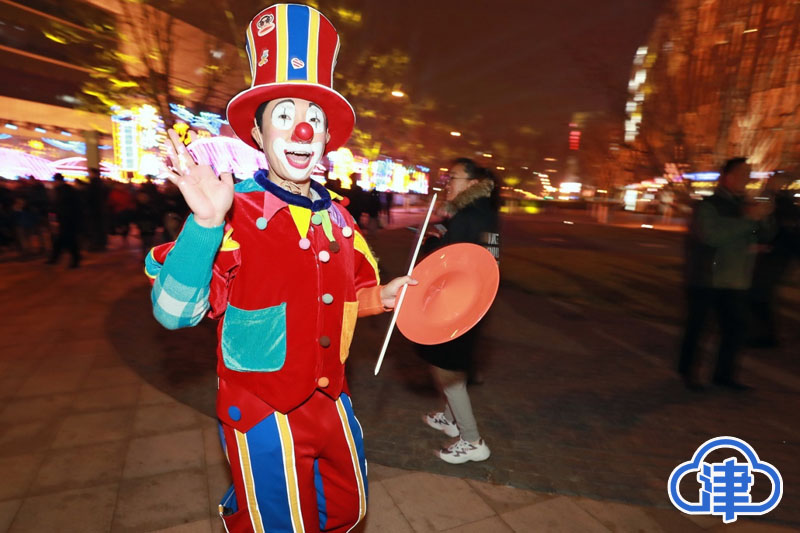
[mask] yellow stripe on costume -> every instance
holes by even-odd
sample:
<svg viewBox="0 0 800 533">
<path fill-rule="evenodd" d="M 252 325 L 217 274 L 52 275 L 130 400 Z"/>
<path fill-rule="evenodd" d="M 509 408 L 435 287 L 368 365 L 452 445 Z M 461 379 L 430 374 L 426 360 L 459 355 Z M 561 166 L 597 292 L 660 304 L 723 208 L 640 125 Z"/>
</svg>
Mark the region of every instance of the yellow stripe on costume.
<svg viewBox="0 0 800 533">
<path fill-rule="evenodd" d="M 374 270 L 377 283 L 380 284 L 379 271 L 377 261 L 373 255 L 366 241 L 359 231 L 354 230 L 353 234 L 354 242 L 354 248 L 358 251 L 363 254 Z"/>
<path fill-rule="evenodd" d="M 147 266 L 145 263 L 144 271 L 148 278 L 152 279 L 156 279 L 158 275 L 153 275 L 147 270 Z M 153 249 L 151 249 L 148 253 L 149 257 L 155 261 L 155 258 L 153 253 Z"/>
<path fill-rule="evenodd" d="M 287 81 L 288 75 L 288 35 L 287 4 L 279 4 L 276 9 L 276 19 L 275 23 L 277 31 L 277 50 L 276 81 L 278 83 Z"/>
<path fill-rule="evenodd" d="M 306 238 L 309 230 L 312 213 L 310 209 L 289 204 L 291 205 L 288 205 L 291 216 L 296 226 L 301 238 Z"/>
<path fill-rule="evenodd" d="M 295 532 L 304 532 L 304 526 L 301 511 L 297 476 L 292 435 L 287 416 L 278 412 L 274 412 L 280 437 L 282 450 L 288 499 L 289 503 L 291 518 Z"/>
<path fill-rule="evenodd" d="M 365 486 L 354 438 L 348 420 L 347 413 L 340 397 L 336 402 L 337 409 L 341 420 L 345 437 L 350 451 L 359 494 L 359 517 L 356 524 L 365 516 L 367 508 Z"/>
<path fill-rule="evenodd" d="M 221 245 L 220 251 L 232 251 L 240 248 L 240 244 L 232 238 L 233 228 L 226 232 Z"/>
<path fill-rule="evenodd" d="M 249 448 L 246 436 L 237 430 L 235 430 L 236 439 L 239 451 L 240 465 L 242 471 L 247 503 L 253 529 L 255 533 L 264 533 L 265 531 L 255 492 L 255 486 L 249 453 Z"/>
<path fill-rule="evenodd" d="M 253 36 L 251 26 L 248 26 L 246 34 L 248 41 L 250 51 L 250 55 L 249 60 L 250 60 L 251 78 L 253 81 L 256 77 L 256 73 L 257 65 L 259 58 L 255 45 Z"/>
<path fill-rule="evenodd" d="M 307 78 L 310 83 L 317 83 L 318 42 L 319 34 L 320 14 L 316 10 L 310 9 L 308 48 L 307 59 Z"/>
</svg>

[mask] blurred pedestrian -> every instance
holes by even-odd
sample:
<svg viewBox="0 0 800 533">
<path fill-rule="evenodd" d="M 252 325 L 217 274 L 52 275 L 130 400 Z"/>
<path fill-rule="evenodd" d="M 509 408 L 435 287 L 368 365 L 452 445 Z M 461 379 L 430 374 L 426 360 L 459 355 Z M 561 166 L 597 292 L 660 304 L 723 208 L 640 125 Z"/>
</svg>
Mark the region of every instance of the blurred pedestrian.
<svg viewBox="0 0 800 533">
<path fill-rule="evenodd" d="M 86 227 L 89 239 L 89 250 L 94 251 L 105 251 L 107 247 L 107 235 L 109 230 L 108 201 L 108 188 L 101 177 L 99 169 L 92 167 L 89 171 L 89 183 L 87 189 L 87 196 Z"/>
<path fill-rule="evenodd" d="M 374 187 L 366 196 L 366 211 L 368 215 L 367 229 L 370 236 L 374 236 L 377 232 L 377 231 L 381 226 L 379 218 L 381 210 L 381 201 L 379 192 Z"/>
<path fill-rule="evenodd" d="M 154 246 L 155 236 L 158 228 L 162 222 L 163 216 L 161 196 L 153 181 L 148 176 L 148 180 L 141 186 L 136 195 L 136 209 L 134 219 L 135 224 L 138 228 L 140 236 L 142 257 L 146 257 L 150 250 Z"/>
<path fill-rule="evenodd" d="M 365 192 L 358 183 L 360 179 L 360 174 L 356 173 L 352 173 L 350 176 L 352 187 L 350 191 L 349 198 L 350 202 L 347 208 L 353 217 L 356 223 L 360 226 L 362 225 L 361 218 L 366 208 L 365 201 Z"/>
<path fill-rule="evenodd" d="M 794 204 L 793 193 L 788 188 L 794 178 L 786 173 L 776 173 L 769 180 L 761 195 L 763 200 L 774 202 L 775 208 L 773 215 L 776 229 L 774 237 L 767 243 L 759 247 L 759 251 L 756 261 L 753 282 L 750 292 L 750 312 L 751 323 L 749 344 L 755 347 L 771 348 L 779 345 L 779 337 L 776 319 L 776 299 L 778 287 L 783 281 L 792 261 L 800 255 L 800 207 Z"/>
<path fill-rule="evenodd" d="M 739 391 L 751 388 L 736 380 L 736 359 L 741 347 L 746 324 L 747 292 L 751 287 L 755 257 L 754 246 L 759 240 L 768 238 L 770 234 L 769 216 L 773 206 L 767 202 L 747 203 L 745 195 L 751 169 L 745 158 L 734 158 L 726 162 L 721 171 L 718 187 L 713 195 L 702 200 L 694 208 L 686 241 L 686 277 L 688 312 L 678 367 L 679 373 L 690 390 L 702 390 L 696 362 L 699 340 L 705 328 L 707 316 L 712 311 L 716 314 L 719 325 L 720 337 L 716 367 L 713 377 L 713 384 Z"/>
<path fill-rule="evenodd" d="M 58 173 L 53 176 L 55 184 L 55 198 L 53 207 L 58 225 L 56 236 L 54 240 L 50 257 L 46 263 L 53 264 L 57 262 L 63 250 L 69 251 L 72 257 L 69 268 L 76 268 L 80 265 L 81 257 L 78 238 L 81 229 L 82 215 L 82 206 L 78 191 L 73 187 L 65 183 L 63 175 Z"/>
<path fill-rule="evenodd" d="M 112 187 L 108 199 L 111 221 L 111 233 L 122 237 L 123 242 L 127 247 L 127 240 L 130 229 L 130 225 L 134 217 L 136 209 L 136 202 L 133 190 L 131 184 L 119 183 L 115 183 Z"/>
<path fill-rule="evenodd" d="M 444 411 L 428 413 L 424 418 L 427 424 L 451 437 L 459 437 L 454 443 L 440 450 L 437 455 L 444 461 L 454 464 L 487 460 L 492 452 L 480 436 L 467 389 L 468 372 L 472 366 L 476 346 L 481 326 L 480 322 L 466 333 L 451 341 L 436 345 L 417 345 L 418 354 L 431 365 L 435 381 L 445 400 Z M 497 203 L 493 199 L 496 185 L 486 172 L 469 159 L 463 158 L 455 161 L 451 166 L 450 180 L 447 186 L 447 200 L 443 209 L 450 217 L 443 234 L 427 238 L 424 251 L 430 253 L 446 245 L 465 242 L 486 246 L 497 259 L 499 247 L 499 229 Z"/>
</svg>

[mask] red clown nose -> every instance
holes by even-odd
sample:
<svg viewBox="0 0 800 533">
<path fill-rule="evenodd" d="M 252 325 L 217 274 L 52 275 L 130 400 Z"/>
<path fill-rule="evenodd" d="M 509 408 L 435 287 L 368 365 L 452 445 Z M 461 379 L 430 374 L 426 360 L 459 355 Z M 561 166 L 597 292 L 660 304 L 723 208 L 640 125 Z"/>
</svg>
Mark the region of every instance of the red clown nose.
<svg viewBox="0 0 800 533">
<path fill-rule="evenodd" d="M 293 133 L 292 138 L 292 142 L 309 142 L 313 139 L 314 133 L 313 127 L 307 122 L 302 122 L 297 125 Z"/>
</svg>

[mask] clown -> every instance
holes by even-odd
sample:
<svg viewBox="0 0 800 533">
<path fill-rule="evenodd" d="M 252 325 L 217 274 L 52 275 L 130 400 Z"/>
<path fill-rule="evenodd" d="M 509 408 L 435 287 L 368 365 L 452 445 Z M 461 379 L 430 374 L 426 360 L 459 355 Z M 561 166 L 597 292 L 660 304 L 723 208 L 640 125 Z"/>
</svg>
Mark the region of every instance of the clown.
<svg viewBox="0 0 800 533">
<path fill-rule="evenodd" d="M 331 87 L 339 40 L 336 31 L 326 18 L 309 6 L 277 4 L 259 13 L 247 28 L 247 46 L 253 82 L 251 87 L 232 99 L 226 112 L 233 131 L 245 142 L 265 153 L 270 168 L 234 186 L 231 174 L 216 176 L 211 166 L 195 164 L 175 132 L 170 130 L 168 150 L 173 169 L 170 179 L 179 187 L 192 212 L 176 241 L 153 249 L 146 260 L 146 272 L 153 281 L 152 300 L 155 317 L 169 329 L 196 325 L 206 315 L 219 320 L 217 413 L 223 442 L 234 482 L 219 507 L 228 532 L 346 532 L 366 514 L 367 475 L 361 429 L 354 415 L 344 373 L 356 318 L 393 309 L 399 288 L 415 281 L 406 276 L 380 286 L 377 263 L 352 217 L 310 174 L 324 153 L 344 145 L 353 130 L 355 115 L 349 103 Z"/>
</svg>

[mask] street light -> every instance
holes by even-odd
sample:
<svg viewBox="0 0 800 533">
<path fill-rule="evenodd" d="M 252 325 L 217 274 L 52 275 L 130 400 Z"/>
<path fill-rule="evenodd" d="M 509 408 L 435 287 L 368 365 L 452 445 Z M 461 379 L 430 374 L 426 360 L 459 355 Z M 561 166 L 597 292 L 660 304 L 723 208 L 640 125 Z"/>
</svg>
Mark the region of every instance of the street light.
<svg viewBox="0 0 800 533">
<path fill-rule="evenodd" d="M 390 93 L 394 97 L 401 98 L 405 96 L 405 94 L 403 91 L 399 90 L 394 90 Z"/>
<path fill-rule="evenodd" d="M 461 132 L 456 131 L 452 131 L 451 130 L 450 135 L 456 137 L 460 137 L 462 135 Z"/>
<path fill-rule="evenodd" d="M 543 159 L 549 162 L 554 162 L 558 160 L 556 158 L 548 157 L 547 157 Z"/>
<path fill-rule="evenodd" d="M 491 158 L 494 156 L 490 153 L 482 153 L 483 157 L 487 158 Z"/>
</svg>

